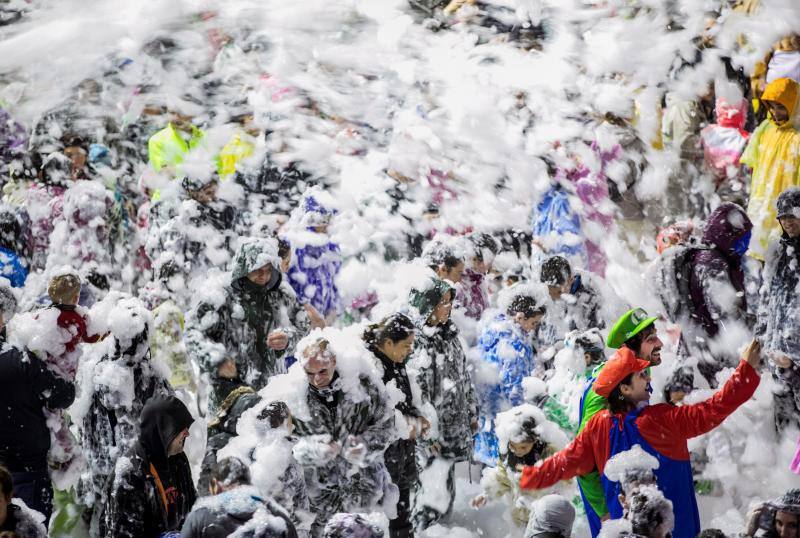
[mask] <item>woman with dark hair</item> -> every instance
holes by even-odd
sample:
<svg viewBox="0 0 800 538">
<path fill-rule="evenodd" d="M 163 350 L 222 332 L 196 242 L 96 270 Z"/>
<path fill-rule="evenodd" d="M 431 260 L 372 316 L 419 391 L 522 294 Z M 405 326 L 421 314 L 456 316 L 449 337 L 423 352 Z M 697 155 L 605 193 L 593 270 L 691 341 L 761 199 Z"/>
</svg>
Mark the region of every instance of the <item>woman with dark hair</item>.
<svg viewBox="0 0 800 538">
<path fill-rule="evenodd" d="M 395 407 L 405 419 L 396 425 L 399 432 L 407 432 L 406 437 L 398 439 L 387 448 L 384 454 L 384 459 L 389 473 L 393 481 L 399 488 L 400 496 L 397 506 L 397 518 L 390 520 L 390 534 L 392 538 L 413 536 L 413 530 L 410 518 L 410 494 L 417 481 L 417 471 L 415 459 L 416 438 L 426 433 L 431 424 L 414 405 L 410 382 L 405 367 L 405 362 L 412 349 L 415 336 L 415 327 L 411 319 L 402 314 L 394 314 L 367 328 L 364 333 L 363 339 L 382 367 L 384 385 L 392 384 L 403 393 L 404 399 L 397 403 Z"/>
<path fill-rule="evenodd" d="M 457 328 L 450 318 L 455 292 L 450 283 L 432 276 L 424 284 L 411 290 L 409 304 L 417 330 L 412 357 L 409 363 L 411 373 L 419 385 L 423 404 L 430 412 L 429 419 L 437 425 L 418 447 L 419 467 L 424 470 L 420 473 L 420 492 L 415 497 L 414 519 L 417 529 L 421 531 L 450 514 L 455 496 L 454 472 L 456 463 L 471 460 L 472 438 L 477 428 L 477 398 L 468 363 Z M 438 502 L 441 486 L 442 473 L 447 476 L 446 485 L 449 499 L 446 506 Z"/>
</svg>

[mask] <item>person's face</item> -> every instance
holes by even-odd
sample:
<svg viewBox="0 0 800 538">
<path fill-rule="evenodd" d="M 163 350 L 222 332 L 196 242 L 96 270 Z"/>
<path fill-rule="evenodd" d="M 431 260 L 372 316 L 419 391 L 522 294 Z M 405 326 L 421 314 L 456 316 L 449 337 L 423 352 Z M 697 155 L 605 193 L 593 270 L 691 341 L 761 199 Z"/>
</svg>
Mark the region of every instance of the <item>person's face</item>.
<svg viewBox="0 0 800 538">
<path fill-rule="evenodd" d="M 308 360 L 304 367 L 310 385 L 318 389 L 323 389 L 331 385 L 335 372 L 336 358 L 322 357 L 315 355 Z"/>
<path fill-rule="evenodd" d="M 73 175 L 77 174 L 81 170 L 85 167 L 87 160 L 87 154 L 85 150 L 78 146 L 69 146 L 64 148 L 63 153 L 70 161 Z"/>
<path fill-rule="evenodd" d="M 185 440 L 189 437 L 189 432 L 188 428 L 185 428 L 173 439 L 168 448 L 168 456 L 174 456 L 179 454 L 183 452 Z"/>
<path fill-rule="evenodd" d="M 471 265 L 471 269 L 477 273 L 485 275 L 489 273 L 492 268 L 492 260 L 488 260 L 484 259 L 482 260 L 477 257 L 472 257 L 470 265 Z"/>
<path fill-rule="evenodd" d="M 314 226 L 313 228 L 316 233 L 325 234 L 328 232 L 329 224 L 323 224 L 318 226 Z"/>
<path fill-rule="evenodd" d="M 447 322 L 449 319 L 452 308 L 453 295 L 451 291 L 448 291 L 433 311 L 428 320 L 428 325 L 441 325 Z"/>
<path fill-rule="evenodd" d="M 508 446 L 509 450 L 516 456 L 521 458 L 526 456 L 530 453 L 533 448 L 534 444 L 532 441 L 528 441 L 518 442 L 509 441 Z"/>
<path fill-rule="evenodd" d="M 247 274 L 247 279 L 254 284 L 262 287 L 267 285 L 271 279 L 273 271 L 272 265 L 268 264 L 251 272 Z"/>
<path fill-rule="evenodd" d="M 637 403 L 649 400 L 650 396 L 648 388 L 651 378 L 646 369 L 641 371 L 634 373 L 630 385 L 622 384 L 621 389 L 622 394 L 629 400 L 634 403 Z"/>
<path fill-rule="evenodd" d="M 779 538 L 798 538 L 799 534 L 800 523 L 798 520 L 798 515 L 777 511 L 775 517 L 775 529 Z"/>
<path fill-rule="evenodd" d="M 763 102 L 768 110 L 773 120 L 776 124 L 780 125 L 788 121 L 789 117 L 789 113 L 785 106 L 775 101 L 770 101 L 768 100 Z"/>
<path fill-rule="evenodd" d="M 643 359 L 650 361 L 651 365 L 655 366 L 661 363 L 661 349 L 664 343 L 658 338 L 657 331 L 653 330 L 643 339 L 641 346 L 639 356 Z"/>
<path fill-rule="evenodd" d="M 525 317 L 524 313 L 519 312 L 515 314 L 515 320 L 525 333 L 529 333 L 533 332 L 537 329 L 541 322 L 544 316 L 543 314 L 536 314 L 530 317 Z"/>
<path fill-rule="evenodd" d="M 800 236 L 800 218 L 792 216 L 785 216 L 778 219 L 781 226 L 790 238 L 796 238 Z"/>
<path fill-rule="evenodd" d="M 415 336 L 412 334 L 405 339 L 394 342 L 390 340 L 386 340 L 380 347 L 381 351 L 395 363 L 402 363 L 412 351 Z"/>
<path fill-rule="evenodd" d="M 573 280 L 573 278 L 570 274 L 563 285 L 548 285 L 548 291 L 551 299 L 555 301 L 560 299 L 563 294 L 569 293 Z"/>
<path fill-rule="evenodd" d="M 200 204 L 207 204 L 213 202 L 216 198 L 218 187 L 217 181 L 213 181 L 201 189 L 189 192 L 189 196 Z"/>
<path fill-rule="evenodd" d="M 676 404 L 682 403 L 686 395 L 685 391 L 669 391 L 669 399 L 671 403 Z"/>
<path fill-rule="evenodd" d="M 448 269 L 448 268 L 441 265 L 437 273 L 440 278 L 448 280 L 454 283 L 458 283 L 461 282 L 465 266 L 464 262 L 460 262 L 453 267 Z"/>
<path fill-rule="evenodd" d="M 295 427 L 292 419 L 292 415 L 289 411 L 287 417 L 285 426 L 289 435 L 292 435 L 293 432 Z"/>
</svg>

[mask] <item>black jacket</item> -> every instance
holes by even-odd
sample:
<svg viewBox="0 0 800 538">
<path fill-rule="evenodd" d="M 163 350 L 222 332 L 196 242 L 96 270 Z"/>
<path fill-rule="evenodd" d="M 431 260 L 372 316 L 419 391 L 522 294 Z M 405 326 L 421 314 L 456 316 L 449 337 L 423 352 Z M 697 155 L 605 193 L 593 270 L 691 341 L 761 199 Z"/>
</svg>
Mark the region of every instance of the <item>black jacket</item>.
<svg viewBox="0 0 800 538">
<path fill-rule="evenodd" d="M 417 482 L 417 469 L 415 457 L 416 441 L 408 439 L 400 439 L 395 441 L 385 450 L 384 457 L 386 467 L 394 483 L 401 489 L 409 489 Z M 380 362 L 383 367 L 382 381 L 387 384 L 394 380 L 398 389 L 402 391 L 406 398 L 396 404 L 396 409 L 408 417 L 418 417 L 422 414 L 414 407 L 410 382 L 404 364 L 394 362 L 374 346 L 370 346 L 370 350 Z"/>
<path fill-rule="evenodd" d="M 109 494 L 104 516 L 103 536 L 119 538 L 157 538 L 161 533 L 180 530 L 196 498 L 196 494 L 187 457 L 182 453 L 168 458 L 167 450 L 170 443 L 184 428 L 188 428 L 194 420 L 182 402 L 174 396 L 155 396 L 147 402 L 142 412 L 141 429 L 138 441 L 117 462 L 114 474 L 109 479 Z"/>
<path fill-rule="evenodd" d="M 231 439 L 237 435 L 236 428 L 239 420 L 244 412 L 257 404 L 262 398 L 248 386 L 240 386 L 232 391 L 222 403 L 215 418 L 209 425 L 206 451 L 202 464 L 198 485 L 198 491 L 204 496 L 209 490 L 211 474 L 217 461 L 217 452 L 226 446 Z"/>
<path fill-rule="evenodd" d="M 256 488 L 249 486 L 242 486 L 215 496 L 200 499 L 186 520 L 181 531 L 181 538 L 224 538 L 232 534 L 253 519 L 257 511 L 259 512 L 258 523 L 253 530 L 241 531 L 236 535 L 251 538 L 297 538 L 297 532 L 287 512 L 274 501 L 260 497 Z M 262 516 L 270 516 L 283 520 L 274 524 L 263 524 L 264 520 Z"/>
<path fill-rule="evenodd" d="M 0 354 L 0 462 L 12 472 L 39 471 L 47 469 L 47 456 L 50 446 L 50 435 L 43 412 L 43 408 L 62 409 L 71 405 L 75 397 L 75 388 L 73 384 L 51 372 L 43 362 L 32 354 L 6 344 L 4 330 L 0 340 L 2 347 Z"/>
</svg>

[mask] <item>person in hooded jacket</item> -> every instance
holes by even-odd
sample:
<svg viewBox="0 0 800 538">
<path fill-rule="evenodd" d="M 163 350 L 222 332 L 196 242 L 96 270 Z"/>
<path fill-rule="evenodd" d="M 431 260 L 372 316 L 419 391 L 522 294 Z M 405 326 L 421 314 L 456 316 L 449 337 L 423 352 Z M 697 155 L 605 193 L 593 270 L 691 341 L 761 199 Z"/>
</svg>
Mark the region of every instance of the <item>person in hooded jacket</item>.
<svg viewBox="0 0 800 538">
<path fill-rule="evenodd" d="M 515 296 L 508 307 L 506 312 L 499 314 L 485 326 L 479 340 L 482 364 L 494 369 L 497 373 L 497 377 L 492 383 L 482 382 L 476 383 L 480 412 L 477 435 L 475 435 L 474 454 L 477 461 L 489 466 L 495 465 L 499 455 L 494 423 L 497 413 L 521 404 L 525 401 L 522 379 L 534 373 L 534 349 L 531 338 L 545 314 L 546 293 L 542 292 L 539 297 L 521 293 Z"/>
<path fill-rule="evenodd" d="M 212 470 L 217 463 L 217 452 L 228 444 L 229 440 L 237 435 L 236 426 L 243 413 L 257 404 L 262 399 L 251 387 L 244 385 L 231 391 L 220 406 L 215 417 L 208 423 L 208 435 L 205 456 L 203 460 L 201 472 L 198 483 L 198 490 L 202 492 L 208 491 L 211 483 Z"/>
<path fill-rule="evenodd" d="M 779 239 L 782 233 L 775 217 L 775 201 L 780 193 L 792 186 L 800 186 L 800 168 L 797 164 L 800 147 L 800 84 L 788 78 L 779 78 L 769 83 L 761 97 L 761 102 L 769 110 L 769 118 L 764 120 L 753 133 L 740 161 L 752 169 L 752 177 L 747 212 L 754 224 L 753 237 L 748 254 L 756 259 L 763 260 L 770 241 Z"/>
<path fill-rule="evenodd" d="M 196 498 L 189 462 L 182 449 L 193 419 L 185 405 L 176 396 L 155 396 L 149 400 L 142 410 L 140 431 L 136 441 L 117 462 L 114 472 L 108 482 L 108 494 L 104 514 L 104 523 L 101 535 L 116 538 L 158 538 L 164 534 L 180 530 Z"/>
<path fill-rule="evenodd" d="M 43 524 L 36 520 L 30 508 L 24 507 L 12 502 L 12 494 L 14 487 L 12 474 L 0 464 L 0 537 L 7 538 L 47 538 L 47 530 Z"/>
<path fill-rule="evenodd" d="M 199 499 L 186 519 L 180 534 L 181 538 L 224 538 L 234 533 L 238 536 L 247 536 L 253 538 L 297 538 L 298 535 L 288 513 L 273 499 L 262 497 L 257 488 L 251 486 L 250 473 L 246 465 L 241 460 L 231 457 L 215 463 L 211 469 L 210 484 L 210 496 Z"/>
<path fill-rule="evenodd" d="M 411 289 L 409 304 L 418 331 L 409 365 L 413 379 L 418 383 L 425 412 L 433 425 L 428 436 L 418 443 L 417 455 L 418 467 L 423 470 L 420 475 L 420 491 L 416 496 L 413 518 L 417 529 L 423 530 L 450 514 L 455 497 L 455 463 L 471 460 L 472 438 L 477 428 L 478 406 L 475 388 L 458 330 L 450 318 L 455 291 L 447 282 L 431 275 L 423 287 Z M 447 505 L 437 505 L 432 495 L 442 487 L 437 470 L 446 472 L 446 485 L 449 499 Z"/>
<path fill-rule="evenodd" d="M 524 534 L 524 538 L 570 538 L 576 511 L 572 504 L 565 497 L 550 494 L 543 497 L 536 502 L 532 508 L 531 516 Z"/>
<path fill-rule="evenodd" d="M 469 266 L 465 268 L 460 284 L 457 288 L 456 303 L 465 310 L 465 315 L 476 320 L 480 319 L 489 304 L 486 281 L 486 275 L 491 272 L 493 261 L 499 250 L 499 245 L 493 237 L 485 233 L 473 233 L 468 238 L 468 243 L 472 251 L 469 260 Z"/>
<path fill-rule="evenodd" d="M 800 337 L 796 328 L 800 322 L 800 296 L 797 291 L 800 284 L 800 187 L 792 187 L 781 193 L 777 200 L 777 218 L 783 231 L 781 239 L 772 244 L 768 252 L 760 295 L 756 333 L 770 358 L 769 365 L 774 378 L 778 383 L 778 389 L 774 394 L 776 427 L 780 432 L 789 424 L 800 425 Z"/>
<path fill-rule="evenodd" d="M 32 354 L 7 344 L 5 322 L 12 317 L 16 308 L 16 299 L 7 286 L 0 288 L 0 306 L 2 310 L 0 317 L 0 343 L 2 347 L 0 354 L 0 464 L 6 467 L 12 475 L 15 486 L 15 496 L 21 498 L 27 506 L 43 514 L 48 520 L 52 509 L 53 490 L 48 470 L 48 454 L 51 442 L 51 437 L 43 409 L 65 409 L 73 403 L 76 392 L 74 384 L 52 372 L 42 360 Z"/>
<path fill-rule="evenodd" d="M 307 412 L 293 414 L 293 421 L 298 441 L 293 450 L 294 456 L 303 468 L 311 507 L 316 515 L 312 528 L 312 536 L 319 536 L 329 518 L 337 512 L 369 509 L 384 498 L 389 477 L 383 459 L 383 452 L 390 445 L 394 432 L 392 426 L 394 415 L 388 407 L 385 392 L 362 373 L 358 375 L 358 388 L 345 385 L 337 368 L 337 358 L 331 349 L 329 341 L 311 334 L 306 346 L 301 343 L 302 350 L 300 362 L 308 381 L 307 386 L 297 388 L 305 392 Z"/>
<path fill-rule="evenodd" d="M 736 358 L 708 352 L 708 341 L 718 337 L 730 323 L 739 322 L 751 327 L 752 321 L 748 315 L 745 293 L 745 277 L 743 265 L 743 257 L 750 243 L 752 224 L 746 213 L 740 206 L 729 202 L 722 204 L 713 211 L 706 222 L 702 238 L 706 248 L 700 248 L 691 254 L 691 269 L 688 298 L 690 321 L 683 329 L 682 339 L 689 352 L 699 357 L 698 369 L 712 386 L 716 386 L 715 374 L 724 367 L 733 365 Z"/>
<path fill-rule="evenodd" d="M 82 452 L 88 464 L 80 477 L 79 490 L 83 503 L 91 509 L 84 513 L 89 520 L 91 532 L 97 532 L 101 525 L 102 509 L 106 502 L 106 486 L 108 477 L 112 475 L 118 459 L 136 439 L 139 432 L 139 418 L 146 403 L 157 394 L 170 394 L 171 390 L 167 381 L 150 359 L 149 340 L 151 321 L 149 313 L 138 299 L 124 298 L 117 303 L 118 311 L 130 321 L 126 326 L 111 330 L 111 338 L 107 338 L 108 350 L 99 360 L 87 361 L 79 373 L 79 380 L 93 380 L 89 385 L 91 392 L 82 396 L 90 402 L 87 412 L 81 419 L 77 416 L 72 416 L 80 425 Z M 126 331 L 138 322 L 142 323 L 140 331 L 134 335 L 118 334 Z M 120 385 L 119 380 L 127 380 L 126 384 Z M 132 389 L 132 400 L 129 395 Z"/>
<path fill-rule="evenodd" d="M 304 195 L 300 206 L 293 211 L 291 222 L 295 224 L 288 232 L 287 236 L 294 250 L 291 264 L 287 276 L 301 303 L 313 306 L 328 322 L 332 322 L 341 309 L 339 292 L 336 282 L 342 263 L 339 245 L 332 240 L 328 231 L 331 220 L 337 213 L 336 209 L 323 204 L 323 192 L 317 189 L 309 189 Z"/>
<path fill-rule="evenodd" d="M 242 243 L 236 255 L 229 285 L 224 288 L 224 301 L 216 304 L 204 299 L 194 306 L 187 317 L 186 345 L 190 355 L 210 377 L 213 393 L 212 398 L 217 406 L 225 399 L 230 391 L 244 382 L 256 390 L 263 388 L 272 376 L 286 371 L 284 359 L 297 342 L 308 333 L 309 325 L 307 314 L 299 304 L 290 287 L 284 283 L 280 268 L 277 241 L 273 238 L 247 238 Z M 218 351 L 221 346 L 226 355 L 219 357 Z"/>
<path fill-rule="evenodd" d="M 390 537 L 397 538 L 414 536 L 411 520 L 411 493 L 417 481 L 417 470 L 415 457 L 416 439 L 426 434 L 430 426 L 429 422 L 415 405 L 409 378 L 405 368 L 405 362 L 412 349 L 415 337 L 415 326 L 408 316 L 398 313 L 383 319 L 380 323 L 369 326 L 362 337 L 377 360 L 383 373 L 382 380 L 387 386 L 392 383 L 403 393 L 404 399 L 398 402 L 395 408 L 403 415 L 403 421 L 396 426 L 400 432 L 408 431 L 407 437 L 396 440 L 385 450 L 384 459 L 390 476 L 399 489 L 400 497 L 397 508 L 397 517 L 390 521 Z"/>
</svg>

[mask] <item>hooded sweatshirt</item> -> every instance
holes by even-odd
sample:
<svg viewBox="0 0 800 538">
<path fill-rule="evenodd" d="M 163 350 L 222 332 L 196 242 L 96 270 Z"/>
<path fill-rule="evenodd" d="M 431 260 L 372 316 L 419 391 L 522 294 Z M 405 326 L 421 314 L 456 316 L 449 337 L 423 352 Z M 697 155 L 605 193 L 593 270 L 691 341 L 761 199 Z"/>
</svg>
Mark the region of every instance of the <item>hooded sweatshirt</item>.
<svg viewBox="0 0 800 538">
<path fill-rule="evenodd" d="M 777 221 L 774 204 L 779 194 L 789 187 L 800 185 L 800 168 L 797 164 L 800 160 L 800 107 L 797 102 L 800 98 L 800 84 L 788 78 L 780 78 L 769 84 L 762 95 L 761 100 L 778 102 L 786 108 L 789 114 L 789 120 L 781 125 L 776 124 L 771 118 L 765 120 L 758 126 L 742 156 L 741 162 L 752 169 L 752 180 L 747 212 L 754 224 L 753 237 L 748 254 L 760 260 L 764 260 L 769 241 L 780 239 L 782 232 Z"/>
<path fill-rule="evenodd" d="M 741 241 L 753 228 L 752 223 L 741 207 L 732 203 L 723 203 L 708 217 L 703 234 L 703 242 L 711 248 L 698 250 L 692 257 L 692 272 L 690 282 L 691 317 L 703 330 L 707 336 L 714 337 L 719 333 L 721 323 L 728 319 L 743 319 L 746 311 L 744 276 L 742 265 L 742 254 L 735 252 L 736 241 Z M 739 295 L 735 297 L 727 292 L 734 292 Z M 733 299 L 732 305 L 728 303 L 727 299 Z"/>
<path fill-rule="evenodd" d="M 142 412 L 141 427 L 138 441 L 117 462 L 113 479 L 109 481 L 111 488 L 105 515 L 106 535 L 125 538 L 155 538 L 166 532 L 179 530 L 195 500 L 196 494 L 187 457 L 183 452 L 174 456 L 168 456 L 169 446 L 179 433 L 191 425 L 193 418 L 184 404 L 175 396 L 155 396 L 147 402 Z"/>
</svg>

